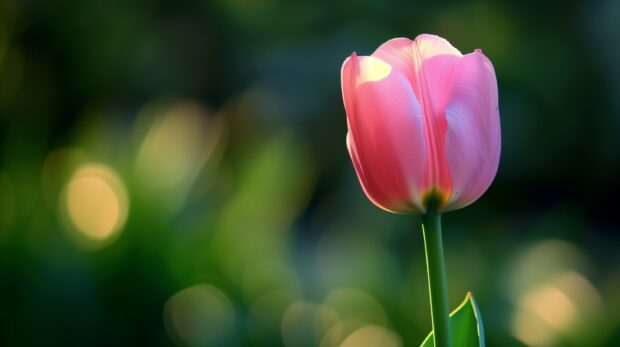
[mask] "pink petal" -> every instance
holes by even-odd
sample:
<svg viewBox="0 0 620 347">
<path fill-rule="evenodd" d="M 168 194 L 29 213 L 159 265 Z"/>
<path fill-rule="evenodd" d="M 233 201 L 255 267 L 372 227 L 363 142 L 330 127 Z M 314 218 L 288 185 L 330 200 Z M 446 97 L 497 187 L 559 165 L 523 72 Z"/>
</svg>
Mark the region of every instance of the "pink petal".
<svg viewBox="0 0 620 347">
<path fill-rule="evenodd" d="M 431 58 L 437 55 L 454 55 L 459 57 L 463 56 L 461 52 L 450 44 L 447 40 L 439 36 L 430 34 L 420 34 L 414 40 L 417 44 L 422 55 L 426 59 Z"/>
<path fill-rule="evenodd" d="M 453 66 L 463 55 L 446 40 L 436 35 L 423 34 L 416 37 L 415 41 L 405 38 L 396 38 L 388 41 L 379 47 L 372 55 L 383 60 L 405 75 L 413 86 L 416 95 L 424 108 L 424 103 L 428 102 L 428 112 L 436 115 L 445 103 L 449 86 L 449 81 Z"/>
<path fill-rule="evenodd" d="M 446 40 L 434 35 L 423 34 L 418 36 L 414 41 L 402 38 L 390 40 L 378 48 L 373 55 L 382 59 L 392 65 L 406 77 L 419 101 L 422 109 L 424 129 L 424 138 L 426 142 L 427 155 L 428 161 L 423 164 L 425 173 L 419 189 L 423 192 L 435 188 L 444 193 L 446 201 L 451 191 L 451 180 L 445 153 L 445 135 L 447 126 L 443 110 L 448 101 L 451 84 L 451 78 L 455 66 L 462 58 L 462 54 Z"/>
<path fill-rule="evenodd" d="M 485 192 L 491 183 L 497 171 L 500 153 L 501 141 L 497 85 L 495 74 L 492 63 L 477 49 L 475 52 L 464 56 L 455 67 L 449 97 L 449 101 L 445 108 L 445 114 L 448 126 L 446 137 L 446 149 L 448 163 L 452 179 L 452 195 L 448 204 L 445 208 L 446 211 L 461 208 L 473 202 Z"/>
<path fill-rule="evenodd" d="M 349 130 L 348 139 L 348 147 L 361 184 L 368 197 L 378 206 L 391 212 L 415 212 L 421 210 L 418 197 L 418 186 L 423 174 L 422 164 L 425 160 L 425 147 L 422 130 L 421 108 L 406 77 L 384 61 L 375 57 L 357 57 L 354 53 L 342 66 L 342 89 Z"/>
<path fill-rule="evenodd" d="M 395 38 L 386 42 L 376 49 L 372 56 L 376 57 L 384 61 L 400 72 L 402 74 L 410 81 L 414 80 L 414 62 L 412 58 L 412 53 L 414 50 L 414 41 L 407 38 Z"/>
</svg>

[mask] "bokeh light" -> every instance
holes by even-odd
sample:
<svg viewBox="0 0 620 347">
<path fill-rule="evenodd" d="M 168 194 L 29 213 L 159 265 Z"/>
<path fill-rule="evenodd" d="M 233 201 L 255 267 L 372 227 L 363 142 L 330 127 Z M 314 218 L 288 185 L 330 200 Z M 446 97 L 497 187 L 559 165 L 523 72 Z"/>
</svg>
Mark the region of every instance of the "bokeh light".
<svg viewBox="0 0 620 347">
<path fill-rule="evenodd" d="M 146 197 L 146 201 L 164 206 L 163 211 L 175 212 L 181 207 L 190 192 L 192 184 L 214 152 L 222 136 L 222 125 L 220 119 L 211 119 L 204 107 L 193 101 L 183 101 L 175 102 L 162 100 L 147 104 L 141 112 L 136 123 L 136 135 L 139 142 L 135 163 L 135 175 L 137 183 Z"/>
<path fill-rule="evenodd" d="M 599 329 L 599 322 L 605 317 L 601 296 L 589 280 L 577 270 L 579 265 L 586 267 L 584 255 L 577 247 L 567 242 L 558 240 L 546 240 L 532 246 L 519 258 L 513 275 L 520 285 L 515 287 L 512 292 L 515 309 L 512 317 L 511 328 L 514 336 L 528 346 L 541 347 L 587 344 L 592 333 Z M 540 267 L 531 265 L 540 261 Z"/>
<path fill-rule="evenodd" d="M 285 347 L 302 347 L 319 346 L 324 337 L 331 328 L 338 323 L 339 319 L 337 312 L 328 306 L 306 302 L 299 301 L 291 304 L 286 311 L 282 319 L 281 328 L 282 339 Z"/>
<path fill-rule="evenodd" d="M 346 338 L 339 347 L 403 347 L 402 340 L 400 337 L 390 330 L 380 326 L 368 325 L 357 330 Z"/>
<path fill-rule="evenodd" d="M 60 202 L 60 210 L 72 225 L 76 239 L 87 245 L 98 246 L 111 242 L 124 227 L 129 211 L 129 205 L 127 193 L 124 184 L 118 175 L 109 167 L 99 164 L 86 164 L 75 171 L 70 180 L 65 187 Z"/>
<path fill-rule="evenodd" d="M 296 301 L 298 297 L 295 293 L 285 289 L 276 289 L 268 292 L 260 296 L 250 307 L 248 311 L 247 324 L 248 333 L 252 342 L 259 345 L 270 344 L 276 335 L 280 340 L 282 319 L 285 313 L 291 304 Z"/>
<path fill-rule="evenodd" d="M 349 340 L 349 336 L 353 335 L 359 330 L 369 326 L 380 328 L 387 326 L 388 322 L 387 314 L 382 306 L 376 299 L 366 292 L 358 289 L 350 288 L 340 288 L 330 292 L 325 299 L 323 305 L 330 307 L 338 314 L 339 320 L 337 324 L 333 325 L 325 335 L 321 343 L 321 347 L 338 347 L 347 339 L 349 344 L 358 339 L 357 337 L 353 337 Z M 370 342 L 372 346 L 381 341 L 375 341 L 371 337 Z"/>
<path fill-rule="evenodd" d="M 164 318 L 168 332 L 175 341 L 188 346 L 199 346 L 203 347 L 216 346 L 238 346 L 237 320 L 234 308 L 230 300 L 220 289 L 208 284 L 199 284 L 182 290 L 171 297 L 164 306 Z"/>
<path fill-rule="evenodd" d="M 387 314 L 380 302 L 368 293 L 362 290 L 353 288 L 340 288 L 332 291 L 327 295 L 324 301 L 324 305 L 332 308 L 338 313 L 340 320 L 358 320 L 368 324 L 381 325 L 385 326 L 388 322 Z"/>
<path fill-rule="evenodd" d="M 590 266 L 582 251 L 572 243 L 563 240 L 553 239 L 538 242 L 523 250 L 515 259 L 509 274 L 509 279 L 506 283 L 506 290 L 508 294 L 513 300 L 517 300 L 526 292 L 537 287 L 560 272 L 573 270 L 584 271 L 588 270 Z"/>
</svg>

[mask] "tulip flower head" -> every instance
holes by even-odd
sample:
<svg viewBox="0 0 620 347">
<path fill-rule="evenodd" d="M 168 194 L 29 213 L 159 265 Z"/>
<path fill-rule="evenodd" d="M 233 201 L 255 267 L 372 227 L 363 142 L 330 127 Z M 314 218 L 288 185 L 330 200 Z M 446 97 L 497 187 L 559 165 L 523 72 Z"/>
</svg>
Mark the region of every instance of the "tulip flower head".
<svg viewBox="0 0 620 347">
<path fill-rule="evenodd" d="M 372 203 L 388 211 L 398 213 L 423 213 L 430 211 L 444 212 L 464 207 L 478 199 L 489 187 L 497 171 L 500 154 L 501 141 L 497 85 L 494 69 L 487 57 L 479 50 L 463 55 L 446 40 L 438 36 L 423 34 L 412 40 L 405 38 L 392 39 L 382 45 L 370 56 L 359 56 L 354 53 L 342 63 L 341 84 L 348 125 L 347 146 L 362 188 Z"/>
</svg>

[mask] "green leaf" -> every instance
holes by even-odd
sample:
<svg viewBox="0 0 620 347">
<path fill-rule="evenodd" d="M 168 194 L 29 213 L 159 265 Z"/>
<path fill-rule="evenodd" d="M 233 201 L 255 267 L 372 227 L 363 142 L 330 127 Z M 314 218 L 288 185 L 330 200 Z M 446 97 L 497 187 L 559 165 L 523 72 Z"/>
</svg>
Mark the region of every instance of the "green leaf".
<svg viewBox="0 0 620 347">
<path fill-rule="evenodd" d="M 472 293 L 468 292 L 464 300 L 450 315 L 450 320 L 452 339 L 452 343 L 454 347 L 485 347 L 483 325 L 478 307 Z M 423 347 L 434 347 L 434 341 L 433 332 L 431 332 L 420 346 Z"/>
</svg>

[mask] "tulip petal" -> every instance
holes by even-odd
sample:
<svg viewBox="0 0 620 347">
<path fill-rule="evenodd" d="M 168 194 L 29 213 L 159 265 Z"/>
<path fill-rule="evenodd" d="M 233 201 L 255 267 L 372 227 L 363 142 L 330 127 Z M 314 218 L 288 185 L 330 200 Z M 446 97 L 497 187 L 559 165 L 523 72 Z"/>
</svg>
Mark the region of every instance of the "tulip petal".
<svg viewBox="0 0 620 347">
<path fill-rule="evenodd" d="M 438 55 L 445 55 L 459 57 L 463 55 L 446 40 L 436 35 L 422 34 L 417 36 L 415 40 L 411 40 L 407 38 L 395 38 L 386 42 L 376 49 L 372 56 L 376 57 L 381 59 L 408 77 L 409 80 L 414 81 L 414 75 L 423 61 Z"/>
<path fill-rule="evenodd" d="M 407 38 L 395 38 L 386 42 L 379 47 L 375 51 L 371 56 L 376 57 L 387 63 L 406 77 L 410 81 L 414 80 L 414 63 L 411 52 L 413 53 L 415 42 Z"/>
<path fill-rule="evenodd" d="M 448 101 L 454 67 L 462 58 L 462 54 L 446 40 L 435 35 L 421 34 L 414 41 L 404 38 L 399 38 L 388 41 L 377 49 L 372 55 L 389 63 L 407 78 L 421 106 L 428 161 L 423 163 L 425 174 L 420 188 L 424 194 L 432 190 L 440 192 L 443 202 L 447 201 L 451 191 L 451 180 L 445 153 L 445 135 L 447 126 L 443 112 L 444 107 Z"/>
<path fill-rule="evenodd" d="M 461 208 L 473 202 L 485 192 L 491 183 L 497 171 L 500 153 L 501 141 L 497 85 L 495 74 L 492 63 L 477 49 L 475 52 L 464 56 L 454 68 L 448 104 L 445 108 L 445 114 L 447 122 L 446 145 L 446 151 L 448 163 L 452 179 L 452 195 L 444 211 Z"/>
<path fill-rule="evenodd" d="M 379 47 L 372 55 L 381 59 L 405 75 L 412 85 L 415 93 L 424 108 L 427 99 L 429 109 L 424 111 L 435 115 L 443 106 L 446 100 L 450 77 L 453 65 L 462 57 L 461 53 L 446 40 L 436 35 L 420 34 L 413 41 L 406 38 L 396 38 L 388 41 Z"/>
<path fill-rule="evenodd" d="M 423 58 L 426 59 L 432 58 L 433 56 L 440 55 L 453 55 L 458 57 L 462 57 L 462 53 L 457 49 L 450 44 L 447 40 L 439 36 L 430 34 L 420 34 L 414 40 L 417 44 Z"/>
<path fill-rule="evenodd" d="M 421 208 L 418 197 L 418 185 L 423 175 L 423 167 L 419 164 L 424 162 L 426 153 L 422 130 L 421 107 L 406 77 L 391 65 L 376 57 L 359 57 L 354 54 L 344 62 L 342 70 L 342 88 L 349 132 L 347 141 L 350 154 L 363 189 L 372 202 L 383 209 L 393 212 L 420 212 Z"/>
</svg>

